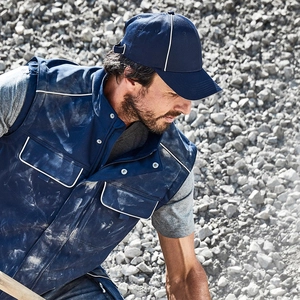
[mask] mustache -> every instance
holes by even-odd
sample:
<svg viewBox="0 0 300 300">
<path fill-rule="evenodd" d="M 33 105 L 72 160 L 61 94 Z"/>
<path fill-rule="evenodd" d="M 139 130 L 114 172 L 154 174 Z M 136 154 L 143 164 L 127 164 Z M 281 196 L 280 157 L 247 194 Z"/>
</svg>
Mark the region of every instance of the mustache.
<svg viewBox="0 0 300 300">
<path fill-rule="evenodd" d="M 167 117 L 179 117 L 177 116 L 181 115 L 181 113 L 177 111 L 169 111 L 169 112 L 162 116 L 157 119 L 159 119 Z"/>
</svg>

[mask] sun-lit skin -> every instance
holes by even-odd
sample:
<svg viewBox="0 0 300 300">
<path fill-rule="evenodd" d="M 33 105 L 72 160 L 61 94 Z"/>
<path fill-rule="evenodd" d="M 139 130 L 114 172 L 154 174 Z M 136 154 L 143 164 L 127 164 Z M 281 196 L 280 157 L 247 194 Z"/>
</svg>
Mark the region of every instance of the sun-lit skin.
<svg viewBox="0 0 300 300">
<path fill-rule="evenodd" d="M 120 118 L 127 126 L 136 121 L 142 121 L 152 132 L 161 133 L 168 128 L 175 118 L 181 114 L 189 114 L 191 109 L 191 101 L 183 98 L 176 94 L 156 73 L 150 86 L 146 88 L 137 82 L 133 80 L 123 77 L 117 79 L 115 78 L 109 78 L 106 84 L 104 92 L 106 96 Z"/>
</svg>

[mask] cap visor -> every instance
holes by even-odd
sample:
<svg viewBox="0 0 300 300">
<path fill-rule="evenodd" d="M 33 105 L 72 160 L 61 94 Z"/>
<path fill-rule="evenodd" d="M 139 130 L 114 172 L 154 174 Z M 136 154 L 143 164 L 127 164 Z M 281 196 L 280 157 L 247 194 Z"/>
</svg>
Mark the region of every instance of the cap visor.
<svg viewBox="0 0 300 300">
<path fill-rule="evenodd" d="M 191 100 L 199 100 L 205 98 L 214 94 L 222 90 L 212 78 L 207 74 L 205 70 L 201 69 L 200 71 L 194 72 L 175 72 L 163 71 L 159 69 L 155 69 L 158 75 L 163 79 L 166 84 L 180 96 L 186 99 Z"/>
</svg>

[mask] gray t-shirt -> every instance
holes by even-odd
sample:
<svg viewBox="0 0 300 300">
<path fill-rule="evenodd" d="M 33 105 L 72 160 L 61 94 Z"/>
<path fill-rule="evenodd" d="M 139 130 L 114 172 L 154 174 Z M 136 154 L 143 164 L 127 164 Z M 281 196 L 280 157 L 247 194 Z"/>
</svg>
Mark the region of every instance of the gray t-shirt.
<svg viewBox="0 0 300 300">
<path fill-rule="evenodd" d="M 194 231 L 193 209 L 193 196 L 194 180 L 192 171 L 175 196 L 165 205 L 155 211 L 152 217 L 152 223 L 156 230 L 163 235 L 170 238 L 177 238 L 184 237 L 190 234 Z M 8 72 L 0 76 L 0 137 L 8 132 L 9 128 L 13 125 L 22 108 L 29 80 L 29 74 L 28 67 L 24 66 Z M 112 159 L 121 153 L 129 152 L 128 145 L 132 149 L 143 144 L 147 137 L 147 129 L 138 122 L 128 128 L 121 136 L 117 142 L 111 154 Z M 128 149 L 125 149 L 125 144 Z"/>
</svg>

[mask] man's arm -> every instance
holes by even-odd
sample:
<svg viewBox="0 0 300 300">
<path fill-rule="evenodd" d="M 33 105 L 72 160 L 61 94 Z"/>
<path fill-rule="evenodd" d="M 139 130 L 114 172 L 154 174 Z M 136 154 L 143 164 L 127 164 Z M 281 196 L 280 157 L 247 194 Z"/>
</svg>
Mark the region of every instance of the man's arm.
<svg viewBox="0 0 300 300">
<path fill-rule="evenodd" d="M 0 137 L 8 132 L 9 128 L 13 125 L 16 119 L 22 108 L 27 88 L 29 77 L 28 66 L 23 66 L 0 75 Z"/>
<path fill-rule="evenodd" d="M 168 238 L 159 234 L 159 238 L 165 261 L 167 270 L 166 286 L 168 298 L 170 300 L 209 300 L 211 299 L 208 287 L 208 283 L 206 273 L 196 257 L 194 249 L 194 233 L 184 238 Z"/>
</svg>

